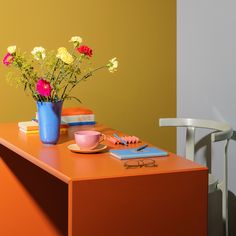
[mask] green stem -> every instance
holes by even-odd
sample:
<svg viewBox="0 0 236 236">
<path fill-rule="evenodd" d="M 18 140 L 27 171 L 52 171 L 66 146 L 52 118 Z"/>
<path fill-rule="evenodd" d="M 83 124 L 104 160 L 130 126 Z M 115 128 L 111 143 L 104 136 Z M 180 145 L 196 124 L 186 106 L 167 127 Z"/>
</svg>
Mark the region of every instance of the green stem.
<svg viewBox="0 0 236 236">
<path fill-rule="evenodd" d="M 107 67 L 108 66 L 103 66 L 99 67 L 91 71 L 86 74 L 81 78 L 77 80 L 75 84 L 73 84 L 73 86 L 69 89 L 68 94 L 69 94 L 76 85 L 83 80 L 87 79 L 88 78 L 93 75 L 94 71 L 95 73 L 96 71 Z M 65 95 L 66 90 L 69 84 L 68 83 L 64 90 L 62 96 L 61 95 L 62 100 L 64 100 L 66 96 Z"/>
<path fill-rule="evenodd" d="M 24 70 L 22 67 L 21 63 L 17 60 L 16 59 L 17 66 L 22 74 L 23 78 L 28 82 L 26 83 L 30 85 L 28 86 L 32 94 L 34 93 L 34 91 L 31 86 L 31 82 L 30 84 L 29 79 L 28 77 L 29 75 L 30 77 L 30 73 Z M 27 77 L 27 75 L 27 73 L 28 75 Z"/>
<path fill-rule="evenodd" d="M 102 66 L 100 67 L 99 67 L 91 71 L 86 74 L 81 78 L 78 80 L 77 81 L 73 87 L 75 86 L 81 81 L 91 76 L 92 76 L 92 74 L 98 70 L 108 67 L 106 66 Z"/>
<path fill-rule="evenodd" d="M 58 58 L 54 66 L 50 79 L 50 82 L 52 80 L 54 73 L 57 67 L 58 61 L 59 63 L 59 58 Z"/>
<path fill-rule="evenodd" d="M 69 78 L 69 80 L 70 80 L 79 66 L 79 62 L 75 67 Z M 64 99 L 64 95 L 66 91 L 68 86 L 70 85 L 68 84 L 67 84 L 64 89 L 62 94 L 61 97 L 62 101 Z M 75 62 L 77 60 L 76 58 Z M 80 60 L 79 61 L 80 63 Z"/>
</svg>

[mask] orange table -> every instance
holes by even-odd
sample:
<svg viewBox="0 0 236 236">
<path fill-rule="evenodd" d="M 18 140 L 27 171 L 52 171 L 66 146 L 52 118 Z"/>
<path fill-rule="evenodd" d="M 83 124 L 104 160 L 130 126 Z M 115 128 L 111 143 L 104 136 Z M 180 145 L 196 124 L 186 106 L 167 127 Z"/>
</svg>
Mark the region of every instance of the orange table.
<svg viewBox="0 0 236 236">
<path fill-rule="evenodd" d="M 111 156 L 107 151 L 95 154 L 83 154 L 73 153 L 66 148 L 69 144 L 74 143 L 73 132 L 82 129 L 98 130 L 106 134 L 112 134 L 112 130 L 102 125 L 75 127 L 70 128 L 67 134 L 61 135 L 58 145 L 50 146 L 41 144 L 38 134 L 26 135 L 18 130 L 17 124 L 0 124 L 0 235 L 9 236 L 22 235 L 27 236 L 50 235 L 89 236 L 152 236 L 156 235 L 161 236 L 207 236 L 207 169 L 200 165 L 186 160 L 171 153 L 166 157 L 154 157 L 159 166 L 149 168 L 125 169 L 122 161 Z M 108 148 L 115 148 L 110 143 Z"/>
</svg>

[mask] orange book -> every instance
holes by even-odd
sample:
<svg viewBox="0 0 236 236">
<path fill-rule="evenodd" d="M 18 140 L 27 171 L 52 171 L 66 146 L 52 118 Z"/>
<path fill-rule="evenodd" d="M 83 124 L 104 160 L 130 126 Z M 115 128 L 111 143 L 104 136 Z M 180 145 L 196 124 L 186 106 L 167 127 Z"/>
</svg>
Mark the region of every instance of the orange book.
<svg viewBox="0 0 236 236">
<path fill-rule="evenodd" d="M 93 111 L 87 108 L 83 107 L 69 107 L 67 108 L 63 108 L 62 111 L 62 116 L 68 116 L 83 115 L 88 115 L 93 114 Z"/>
</svg>

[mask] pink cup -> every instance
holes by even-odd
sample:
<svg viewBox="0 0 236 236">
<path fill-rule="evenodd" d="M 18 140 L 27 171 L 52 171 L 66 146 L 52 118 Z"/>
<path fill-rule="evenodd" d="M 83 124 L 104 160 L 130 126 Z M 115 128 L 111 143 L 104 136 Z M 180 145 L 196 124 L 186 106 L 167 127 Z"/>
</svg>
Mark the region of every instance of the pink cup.
<svg viewBox="0 0 236 236">
<path fill-rule="evenodd" d="M 92 131 L 88 130 L 90 131 L 78 131 L 74 133 L 75 139 L 77 146 L 82 150 L 90 150 L 96 148 L 100 142 L 101 142 L 105 139 L 105 135 L 97 131 Z"/>
</svg>

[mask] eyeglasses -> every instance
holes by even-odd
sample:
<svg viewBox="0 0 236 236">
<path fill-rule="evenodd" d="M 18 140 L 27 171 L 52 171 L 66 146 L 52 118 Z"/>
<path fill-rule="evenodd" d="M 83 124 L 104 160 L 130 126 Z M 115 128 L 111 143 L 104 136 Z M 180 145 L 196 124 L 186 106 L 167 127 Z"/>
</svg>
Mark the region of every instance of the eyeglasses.
<svg viewBox="0 0 236 236">
<path fill-rule="evenodd" d="M 141 159 L 137 160 L 129 160 L 124 163 L 124 167 L 127 169 L 134 168 L 149 167 L 156 167 L 158 166 L 155 161 L 156 160 L 150 159 Z"/>
</svg>

